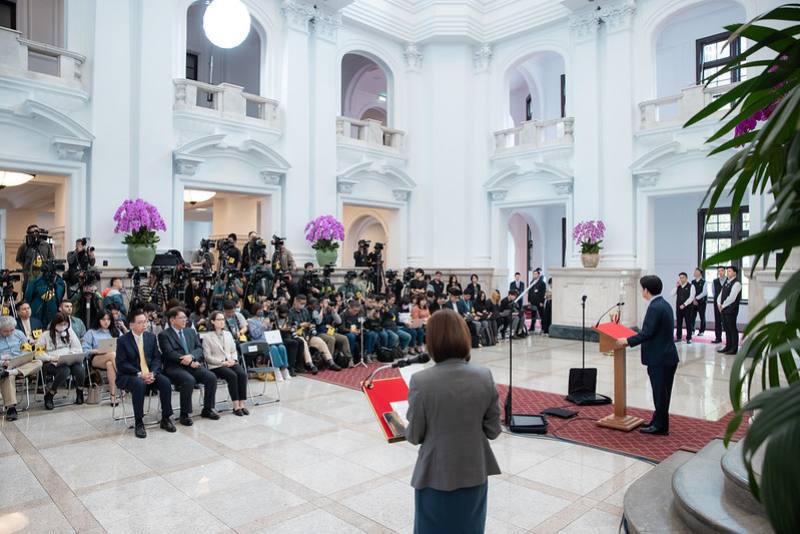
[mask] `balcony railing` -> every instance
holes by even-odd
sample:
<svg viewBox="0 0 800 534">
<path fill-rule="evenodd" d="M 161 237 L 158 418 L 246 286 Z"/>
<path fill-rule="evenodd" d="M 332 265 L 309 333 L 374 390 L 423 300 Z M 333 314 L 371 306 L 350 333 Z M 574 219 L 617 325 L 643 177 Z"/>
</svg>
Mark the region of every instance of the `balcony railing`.
<svg viewBox="0 0 800 534">
<path fill-rule="evenodd" d="M 502 151 L 518 147 L 535 148 L 568 144 L 573 144 L 574 118 L 569 117 L 542 121 L 533 120 L 524 122 L 516 127 L 498 131 L 494 133 L 496 151 Z"/>
<path fill-rule="evenodd" d="M 701 85 L 692 86 L 682 90 L 680 94 L 657 98 L 639 103 L 641 129 L 645 129 L 681 125 L 720 95 L 734 88 L 737 84 L 730 84 L 711 87 L 705 87 Z M 726 108 L 717 113 L 723 114 L 728 109 Z"/>
<path fill-rule="evenodd" d="M 59 47 L 29 40 L 22 37 L 20 32 L 6 28 L 0 27 L 0 72 L 36 79 L 41 79 L 42 75 L 60 80 L 66 84 L 77 88 L 81 88 L 82 67 L 86 60 L 84 56 Z"/>
<path fill-rule="evenodd" d="M 337 137 L 342 141 L 378 147 L 382 147 L 402 151 L 404 147 L 405 135 L 404 131 L 390 128 L 383 126 L 381 122 L 373 119 L 359 120 L 346 117 L 337 117 L 336 123 Z"/>
<path fill-rule="evenodd" d="M 273 99 L 251 94 L 244 92 L 242 87 L 226 83 L 214 85 L 187 79 L 174 79 L 175 99 L 173 109 L 178 110 L 189 110 L 233 120 L 243 121 L 251 119 L 265 126 L 272 127 L 278 127 L 278 110 L 279 102 Z"/>
</svg>

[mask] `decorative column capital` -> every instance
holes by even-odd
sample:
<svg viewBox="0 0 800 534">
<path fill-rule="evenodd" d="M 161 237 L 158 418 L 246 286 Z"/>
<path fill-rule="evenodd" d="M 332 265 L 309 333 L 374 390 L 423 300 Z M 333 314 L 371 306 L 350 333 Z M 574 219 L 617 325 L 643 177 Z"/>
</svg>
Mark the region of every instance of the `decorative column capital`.
<svg viewBox="0 0 800 534">
<path fill-rule="evenodd" d="M 423 57 L 422 53 L 417 46 L 416 43 L 408 42 L 405 47 L 403 53 L 407 69 L 413 71 L 417 71 L 421 69 Z"/>
<path fill-rule="evenodd" d="M 493 51 L 489 43 L 484 43 L 473 53 L 473 62 L 475 71 L 479 73 L 487 71 L 489 69 L 493 55 Z"/>
<path fill-rule="evenodd" d="M 281 185 L 282 181 L 284 177 L 284 173 L 279 172 L 271 170 L 263 170 L 259 172 L 262 181 L 267 185 L 273 185 L 277 186 Z"/>
<path fill-rule="evenodd" d="M 632 0 L 623 0 L 614 4 L 604 6 L 599 12 L 601 22 L 605 23 L 608 30 L 610 32 L 626 29 L 631 27 L 634 13 L 636 9 Z"/>
<path fill-rule="evenodd" d="M 54 137 L 51 142 L 58 159 L 72 161 L 83 161 L 86 152 L 91 146 L 91 141 L 76 138 L 58 137 Z"/>
<path fill-rule="evenodd" d="M 318 8 L 314 12 L 313 18 L 311 20 L 311 26 L 316 36 L 317 36 L 335 43 L 338 30 L 342 25 L 342 19 L 340 13 L 335 13 L 329 14 Z"/>
<path fill-rule="evenodd" d="M 634 172 L 634 178 L 639 188 L 654 187 L 658 182 L 661 174 L 659 170 L 641 170 Z"/>
<path fill-rule="evenodd" d="M 505 189 L 495 189 L 488 192 L 491 200 L 494 201 L 502 201 L 506 198 L 508 191 Z"/>
<path fill-rule="evenodd" d="M 337 192 L 341 194 L 352 194 L 354 186 L 358 182 L 351 180 L 339 177 L 337 180 Z"/>
<path fill-rule="evenodd" d="M 395 200 L 403 202 L 408 201 L 410 194 L 410 190 L 404 189 L 393 189 L 392 192 Z"/>
<path fill-rule="evenodd" d="M 194 176 L 196 173 L 197 167 L 205 161 L 205 159 L 200 157 L 194 156 L 187 154 L 173 153 L 173 168 L 174 174 L 189 176 Z"/>
<path fill-rule="evenodd" d="M 573 180 L 563 180 L 565 181 L 552 182 L 551 184 L 555 189 L 557 194 L 561 196 L 569 195 L 573 193 Z"/>
<path fill-rule="evenodd" d="M 309 33 L 309 24 L 315 15 L 315 10 L 313 6 L 308 4 L 297 2 L 293 0 L 283 0 L 281 7 L 281 11 L 287 22 L 290 29 L 305 33 Z"/>
</svg>

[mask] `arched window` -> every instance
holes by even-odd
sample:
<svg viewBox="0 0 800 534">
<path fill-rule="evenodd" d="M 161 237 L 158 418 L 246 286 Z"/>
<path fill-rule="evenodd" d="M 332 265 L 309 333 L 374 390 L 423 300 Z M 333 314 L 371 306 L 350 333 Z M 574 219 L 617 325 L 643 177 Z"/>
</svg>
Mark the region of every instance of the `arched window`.
<svg viewBox="0 0 800 534">
<path fill-rule="evenodd" d="M 509 113 L 514 125 L 518 125 L 525 121 L 557 119 L 564 116 L 565 108 L 565 63 L 563 58 L 560 54 L 549 51 L 543 51 L 532 54 L 517 62 L 511 69 L 508 76 Z"/>
<path fill-rule="evenodd" d="M 364 55 L 355 53 L 344 54 L 341 67 L 342 79 L 342 100 L 341 104 L 342 116 L 357 119 L 372 119 L 380 121 L 384 126 L 388 126 L 389 108 L 389 97 L 388 76 L 386 70 L 374 60 Z"/>
</svg>

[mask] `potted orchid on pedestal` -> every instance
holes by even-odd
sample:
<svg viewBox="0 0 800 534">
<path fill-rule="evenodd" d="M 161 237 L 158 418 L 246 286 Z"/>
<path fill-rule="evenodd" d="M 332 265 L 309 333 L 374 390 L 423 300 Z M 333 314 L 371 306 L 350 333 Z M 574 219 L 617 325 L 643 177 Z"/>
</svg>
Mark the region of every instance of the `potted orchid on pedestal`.
<svg viewBox="0 0 800 534">
<path fill-rule="evenodd" d="M 574 227 L 572 235 L 575 243 L 581 247 L 581 257 L 582 263 L 585 268 L 597 268 L 599 261 L 599 253 L 602 247 L 600 245 L 603 241 L 605 230 L 605 224 L 600 220 L 581 221 Z"/>
<path fill-rule="evenodd" d="M 156 231 L 166 231 L 166 225 L 155 206 L 141 199 L 126 199 L 117 210 L 113 218 L 116 223 L 114 233 L 125 233 L 123 244 L 127 244 L 127 255 L 132 266 L 137 267 L 151 266 L 156 254 L 156 244 L 160 238 L 156 235 Z"/>
<path fill-rule="evenodd" d="M 312 243 L 312 248 L 316 250 L 316 255 L 318 266 L 324 266 L 336 263 L 338 254 L 339 242 L 344 240 L 344 228 L 342 223 L 332 215 L 323 215 L 314 219 L 307 224 L 305 228 L 305 234 L 306 240 Z"/>
</svg>

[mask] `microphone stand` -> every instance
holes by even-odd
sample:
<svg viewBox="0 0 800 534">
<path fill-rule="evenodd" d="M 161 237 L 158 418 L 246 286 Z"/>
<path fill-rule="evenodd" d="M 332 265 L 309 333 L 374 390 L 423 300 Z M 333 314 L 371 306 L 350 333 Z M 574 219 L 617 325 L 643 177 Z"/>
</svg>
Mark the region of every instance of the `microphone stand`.
<svg viewBox="0 0 800 534">
<path fill-rule="evenodd" d="M 513 400 L 512 394 L 513 356 L 513 351 L 514 325 L 513 321 L 514 315 L 514 311 L 512 307 L 511 319 L 509 341 L 509 381 L 507 393 L 504 406 L 504 413 L 506 426 L 514 433 L 518 427 L 520 432 L 525 432 L 523 425 L 513 425 L 513 418 L 512 410 Z M 513 302 L 514 308 L 522 298 L 527 295 L 536 282 L 531 282 L 520 294 Z M 516 414 L 524 417 L 526 416 L 522 414 Z"/>
<path fill-rule="evenodd" d="M 582 312 L 582 369 L 585 369 L 585 352 L 586 330 L 586 304 L 587 296 L 583 295 L 581 300 Z"/>
</svg>

